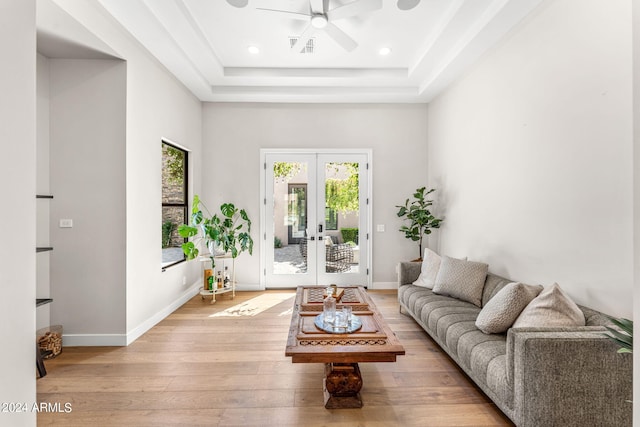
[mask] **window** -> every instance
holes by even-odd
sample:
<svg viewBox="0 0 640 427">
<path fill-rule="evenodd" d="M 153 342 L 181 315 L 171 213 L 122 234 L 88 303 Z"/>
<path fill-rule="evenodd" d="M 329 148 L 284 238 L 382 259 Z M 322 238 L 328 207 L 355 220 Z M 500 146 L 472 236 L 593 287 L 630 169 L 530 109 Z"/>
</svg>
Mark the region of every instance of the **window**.
<svg viewBox="0 0 640 427">
<path fill-rule="evenodd" d="M 162 268 L 184 261 L 185 257 L 180 246 L 186 241 L 181 238 L 177 231 L 179 225 L 187 223 L 188 196 L 187 185 L 188 156 L 186 151 L 162 140 L 162 264 Z"/>
</svg>

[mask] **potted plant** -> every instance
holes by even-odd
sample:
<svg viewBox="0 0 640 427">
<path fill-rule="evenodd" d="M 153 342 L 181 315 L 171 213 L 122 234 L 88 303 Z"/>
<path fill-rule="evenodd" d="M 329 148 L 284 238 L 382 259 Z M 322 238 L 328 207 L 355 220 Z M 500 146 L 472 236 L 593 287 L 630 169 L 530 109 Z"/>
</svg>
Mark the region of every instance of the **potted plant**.
<svg viewBox="0 0 640 427">
<path fill-rule="evenodd" d="M 436 190 L 432 189 L 426 191 L 426 187 L 420 187 L 413 194 L 414 200 L 407 199 L 404 205 L 397 205 L 398 211 L 396 215 L 409 223 L 409 225 L 402 225 L 399 231 L 403 232 L 406 238 L 418 242 L 419 252 L 419 256 L 418 260 L 422 260 L 422 251 L 423 236 L 432 233 L 431 228 L 439 228 L 444 219 L 437 218 L 431 213 L 429 208 L 433 205 L 433 201 L 425 198 L 430 194 Z"/>
<path fill-rule="evenodd" d="M 605 335 L 620 346 L 617 353 L 633 353 L 633 321 L 623 318 L 618 319 L 609 317 L 609 320 L 621 330 L 618 330 L 605 325 L 605 327 L 610 333 Z"/>
<path fill-rule="evenodd" d="M 201 240 L 209 250 L 212 268 L 215 268 L 215 256 L 229 254 L 235 264 L 235 259 L 240 253 L 247 251 L 252 255 L 253 241 L 250 234 L 251 230 L 251 222 L 245 210 L 237 208 L 233 203 L 225 203 L 221 205 L 220 210 L 221 215 L 216 214 L 212 215 L 200 200 L 198 195 L 194 195 L 190 224 L 183 224 L 178 227 L 178 234 L 185 238 L 197 237 L 181 245 L 187 259 L 191 260 L 197 257 L 199 253 L 198 244 Z"/>
</svg>

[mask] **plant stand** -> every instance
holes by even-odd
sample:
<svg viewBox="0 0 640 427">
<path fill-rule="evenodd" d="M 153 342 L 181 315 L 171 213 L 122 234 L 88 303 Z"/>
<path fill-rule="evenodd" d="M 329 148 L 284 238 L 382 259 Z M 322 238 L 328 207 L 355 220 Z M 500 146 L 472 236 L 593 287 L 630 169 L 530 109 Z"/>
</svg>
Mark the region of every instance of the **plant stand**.
<svg viewBox="0 0 640 427">
<path fill-rule="evenodd" d="M 230 255 L 214 256 L 216 267 L 216 271 L 219 271 L 223 274 L 225 266 L 228 267 L 231 263 L 230 284 L 226 287 L 219 288 L 212 290 L 204 289 L 204 284 L 200 291 L 200 295 L 203 300 L 208 296 L 212 296 L 211 304 L 215 304 L 217 295 L 223 294 L 231 292 L 231 299 L 235 299 L 235 290 L 236 286 L 235 273 L 235 260 Z M 207 255 L 198 257 L 199 261 L 204 263 L 212 261 Z M 203 278 L 204 276 L 204 272 L 205 268 L 203 268 Z M 216 276 L 214 270 L 214 279 Z"/>
</svg>

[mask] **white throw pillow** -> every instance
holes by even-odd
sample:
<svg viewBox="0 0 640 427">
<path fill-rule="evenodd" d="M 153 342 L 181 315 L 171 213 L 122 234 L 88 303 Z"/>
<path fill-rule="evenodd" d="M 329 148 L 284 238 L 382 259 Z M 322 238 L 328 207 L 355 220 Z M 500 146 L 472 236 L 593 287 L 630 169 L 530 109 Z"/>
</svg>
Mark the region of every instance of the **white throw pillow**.
<svg viewBox="0 0 640 427">
<path fill-rule="evenodd" d="M 506 285 L 491 298 L 485 305 L 480 312 L 476 320 L 476 327 L 486 334 L 493 334 L 502 333 L 508 330 L 523 310 L 544 288 L 540 285 L 528 285 L 517 282 L 513 282 Z"/>
<path fill-rule="evenodd" d="M 435 283 L 435 280 L 440 267 L 441 257 L 436 253 L 428 248 L 425 248 L 421 269 L 421 272 L 417 280 L 413 283 L 414 285 L 432 289 Z"/>
<path fill-rule="evenodd" d="M 584 326 L 586 322 L 582 311 L 560 287 L 556 282 L 545 289 L 534 299 L 527 306 L 513 324 L 513 328 L 526 327 L 561 327 Z"/>
<path fill-rule="evenodd" d="M 482 307 L 482 294 L 488 270 L 488 265 L 484 263 L 469 261 L 443 256 L 433 289 L 433 293 L 446 295 L 469 302 L 479 307 Z"/>
</svg>

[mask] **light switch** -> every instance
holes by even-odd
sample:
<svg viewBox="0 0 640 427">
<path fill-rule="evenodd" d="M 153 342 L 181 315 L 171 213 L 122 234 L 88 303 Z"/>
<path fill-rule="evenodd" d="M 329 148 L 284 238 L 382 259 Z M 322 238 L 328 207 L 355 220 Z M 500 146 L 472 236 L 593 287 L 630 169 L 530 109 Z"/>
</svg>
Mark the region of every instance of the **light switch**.
<svg viewBox="0 0 640 427">
<path fill-rule="evenodd" d="M 378 224 L 377 227 L 377 232 L 384 232 L 385 230 L 385 225 L 383 224 Z"/>
<path fill-rule="evenodd" d="M 73 220 L 71 219 L 60 219 L 59 223 L 59 227 L 62 228 L 72 228 L 73 226 Z"/>
</svg>

